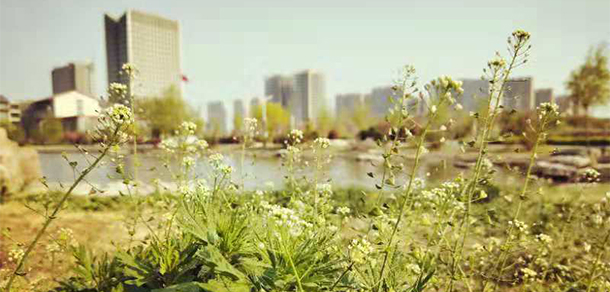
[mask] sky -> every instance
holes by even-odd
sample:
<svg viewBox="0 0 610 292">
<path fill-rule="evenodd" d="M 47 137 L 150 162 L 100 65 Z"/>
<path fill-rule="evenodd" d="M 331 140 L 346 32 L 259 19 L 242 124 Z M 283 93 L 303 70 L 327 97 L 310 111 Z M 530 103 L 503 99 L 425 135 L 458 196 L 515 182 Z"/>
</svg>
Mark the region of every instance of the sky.
<svg viewBox="0 0 610 292">
<path fill-rule="evenodd" d="M 479 78 L 487 61 L 498 51 L 504 53 L 506 39 L 514 29 L 524 29 L 532 34 L 531 62 L 516 72 L 514 76 L 533 76 L 535 88 L 553 87 L 557 95 L 565 92 L 565 82 L 570 72 L 581 64 L 591 46 L 610 41 L 610 0 L 493 1 L 423 0 L 311 0 L 305 1 L 283 0 L 124 0 L 0 0 L 0 92 L 13 100 L 36 99 L 51 96 L 51 70 L 72 61 L 92 60 L 96 67 L 96 92 L 102 96 L 107 85 L 103 21 L 104 12 L 118 17 L 129 8 L 156 14 L 180 21 L 182 32 L 182 71 L 191 81 L 185 85 L 185 97 L 194 106 L 203 109 L 208 101 L 223 100 L 231 111 L 233 99 L 247 99 L 264 94 L 264 78 L 276 73 L 291 74 L 304 69 L 313 69 L 323 72 L 326 77 L 327 104 L 332 107 L 336 93 L 369 92 L 372 87 L 391 84 L 398 69 L 407 64 L 414 65 L 422 84 L 442 74 L 460 78 Z"/>
</svg>

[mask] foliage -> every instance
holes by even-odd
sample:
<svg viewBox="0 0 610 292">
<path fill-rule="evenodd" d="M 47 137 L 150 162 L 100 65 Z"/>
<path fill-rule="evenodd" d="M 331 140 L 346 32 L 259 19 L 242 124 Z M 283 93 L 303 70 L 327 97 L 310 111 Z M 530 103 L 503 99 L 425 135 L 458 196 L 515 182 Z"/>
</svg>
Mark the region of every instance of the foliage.
<svg viewBox="0 0 610 292">
<path fill-rule="evenodd" d="M 263 119 L 263 109 L 261 104 L 251 109 L 253 117 L 259 121 L 261 127 L 265 127 L 266 133 L 261 133 L 269 139 L 281 133 L 286 132 L 290 124 L 290 115 L 281 105 L 276 103 L 268 102 L 265 109 L 265 119 Z"/>
<path fill-rule="evenodd" d="M 141 98 L 136 100 L 136 111 L 139 115 L 139 118 L 143 119 L 151 130 L 152 136 L 156 138 L 173 135 L 174 131 L 178 129 L 183 121 L 191 121 L 197 124 L 201 130 L 203 124 L 203 120 L 198 115 L 180 95 L 176 87 L 171 87 L 160 97 Z"/>
<path fill-rule="evenodd" d="M 40 124 L 40 137 L 37 137 L 37 141 L 40 138 L 39 143 L 48 144 L 55 144 L 60 143 L 63 139 L 63 128 L 61 120 L 53 118 L 47 118 L 42 120 Z"/>
<path fill-rule="evenodd" d="M 608 51 L 607 46 L 602 44 L 596 48 L 592 48 L 587 57 L 584 64 L 573 71 L 566 85 L 570 93 L 570 97 L 576 105 L 583 107 L 587 115 L 590 106 L 607 103 L 610 98 L 610 69 L 608 59 Z"/>
</svg>

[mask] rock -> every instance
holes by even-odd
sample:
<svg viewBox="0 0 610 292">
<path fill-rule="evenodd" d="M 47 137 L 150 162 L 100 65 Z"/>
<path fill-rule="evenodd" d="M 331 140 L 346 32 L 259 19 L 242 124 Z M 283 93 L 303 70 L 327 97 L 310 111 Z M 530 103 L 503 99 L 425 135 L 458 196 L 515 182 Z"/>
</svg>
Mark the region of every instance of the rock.
<svg viewBox="0 0 610 292">
<path fill-rule="evenodd" d="M 5 128 L 0 128 L 0 196 L 5 195 L 23 190 L 26 186 L 39 180 L 41 176 L 40 164 L 37 152 L 33 149 L 19 147 L 18 144 L 8 139 Z"/>
<path fill-rule="evenodd" d="M 598 164 L 596 168 L 596 169 L 600 174 L 600 180 L 603 182 L 610 182 L 610 163 L 606 163 L 604 164 Z"/>
<path fill-rule="evenodd" d="M 557 163 L 553 163 L 546 161 L 540 161 L 534 166 L 533 172 L 539 176 L 544 177 L 551 178 L 556 180 L 569 181 L 575 181 L 578 177 L 578 170 L 576 167 Z"/>
<path fill-rule="evenodd" d="M 604 164 L 610 164 L 610 155 L 605 155 L 607 156 L 600 156 L 597 161 L 599 162 L 597 163 Z"/>
<path fill-rule="evenodd" d="M 384 162 L 383 157 L 381 157 L 381 155 L 366 153 L 360 153 L 355 157 L 356 161 L 363 162 Z"/>
<path fill-rule="evenodd" d="M 589 157 L 573 155 L 562 155 L 558 156 L 554 156 L 550 158 L 550 162 L 555 163 L 561 164 L 578 168 L 583 168 L 591 165 L 591 160 Z"/>
</svg>

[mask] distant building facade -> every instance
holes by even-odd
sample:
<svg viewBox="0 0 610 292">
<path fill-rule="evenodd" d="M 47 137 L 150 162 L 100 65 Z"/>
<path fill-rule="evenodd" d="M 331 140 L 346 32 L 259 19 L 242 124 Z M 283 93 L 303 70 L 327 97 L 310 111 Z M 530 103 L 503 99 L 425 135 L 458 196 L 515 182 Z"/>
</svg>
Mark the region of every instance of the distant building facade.
<svg viewBox="0 0 610 292">
<path fill-rule="evenodd" d="M 176 87 L 182 95 L 181 84 L 182 80 L 181 61 L 181 45 L 180 26 L 178 22 L 158 16 L 137 11 L 128 11 L 118 19 L 105 15 L 105 25 L 108 83 L 114 82 L 126 84 L 133 91 L 134 95 L 142 97 L 159 96 L 172 86 Z M 133 84 L 129 84 L 129 78 L 120 72 L 124 63 L 133 63 L 139 71 L 138 77 Z"/>
<path fill-rule="evenodd" d="M 207 107 L 208 113 L 207 129 L 213 133 L 223 135 L 227 133 L 227 112 L 224 104 L 221 100 L 216 102 L 210 102 Z"/>
<path fill-rule="evenodd" d="M 94 66 L 92 62 L 80 62 L 76 63 L 70 63 L 65 66 L 52 69 L 52 87 L 54 95 L 70 91 L 76 91 L 94 98 L 95 94 L 94 84 L 95 80 Z"/>
<path fill-rule="evenodd" d="M 292 100 L 290 104 L 290 112 L 296 122 L 297 126 L 301 126 L 309 122 L 315 122 L 320 109 L 324 107 L 326 99 L 325 82 L 324 74 L 311 70 L 305 70 L 294 75 L 294 91 L 292 96 Z"/>
<path fill-rule="evenodd" d="M 392 88 L 392 86 L 380 86 L 372 89 L 370 94 L 365 100 L 366 105 L 369 107 L 371 115 L 377 118 L 381 118 L 385 116 L 393 105 L 392 100 L 399 97 Z"/>
<path fill-rule="evenodd" d="M 71 91 L 58 94 L 51 97 L 33 102 L 23 111 L 23 125 L 28 137 L 32 131 L 40 127 L 40 123 L 49 118 L 59 119 L 62 124 L 64 132 L 73 132 L 84 133 L 88 130 L 94 129 L 97 124 L 97 118 L 101 110 L 99 100 L 76 91 Z"/>
<path fill-rule="evenodd" d="M 545 89 L 537 89 L 535 92 L 535 105 L 536 107 L 543 103 L 551 103 L 555 102 L 555 98 L 553 94 L 553 90 L 552 88 L 549 88 Z"/>
<path fill-rule="evenodd" d="M 279 75 L 275 75 L 270 77 L 265 80 L 265 96 L 270 97 L 272 102 L 279 104 L 285 109 L 290 109 L 290 103 L 292 98 L 293 90 L 293 79 L 291 76 Z"/>
<path fill-rule="evenodd" d="M 18 104 L 11 103 L 9 99 L 5 95 L 0 95 L 0 125 L 10 123 L 15 124 L 19 124 L 21 121 L 21 111 Z"/>
<path fill-rule="evenodd" d="M 507 82 L 506 87 L 504 94 L 503 104 L 506 110 L 528 111 L 535 109 L 535 100 L 533 78 L 531 77 L 524 77 L 522 78 L 517 78 L 511 79 Z"/>
<path fill-rule="evenodd" d="M 247 117 L 246 112 L 246 110 L 244 102 L 242 99 L 237 99 L 233 101 L 234 111 L 233 113 L 235 118 L 240 117 L 242 120 Z"/>
<path fill-rule="evenodd" d="M 360 93 L 349 93 L 345 94 L 337 94 L 336 97 L 336 106 L 335 104 L 336 115 L 339 116 L 343 114 L 348 114 L 353 112 L 360 107 L 364 106 L 364 95 Z"/>
<path fill-rule="evenodd" d="M 480 79 L 461 79 L 462 83 L 462 88 L 464 91 L 460 98 L 458 98 L 458 102 L 462 105 L 464 110 L 468 112 L 472 111 L 474 112 L 479 110 L 481 106 L 483 106 L 489 95 L 490 87 L 489 81 Z"/>
</svg>

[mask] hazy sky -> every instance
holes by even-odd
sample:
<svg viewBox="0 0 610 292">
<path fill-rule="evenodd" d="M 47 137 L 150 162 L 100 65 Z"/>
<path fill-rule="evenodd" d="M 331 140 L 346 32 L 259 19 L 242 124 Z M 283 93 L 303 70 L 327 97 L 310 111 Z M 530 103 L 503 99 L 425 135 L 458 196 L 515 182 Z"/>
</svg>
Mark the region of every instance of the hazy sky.
<svg viewBox="0 0 610 292">
<path fill-rule="evenodd" d="M 127 9 L 136 9 L 179 20 L 182 28 L 182 43 L 183 71 L 192 81 L 185 86 L 186 99 L 197 106 L 213 100 L 229 101 L 263 95 L 263 78 L 275 73 L 291 73 L 308 68 L 320 70 L 326 75 L 328 103 L 333 105 L 335 93 L 368 92 L 372 87 L 391 83 L 397 69 L 406 64 L 415 65 L 422 82 L 441 74 L 457 77 L 478 77 L 487 60 L 498 50 L 504 51 L 507 36 L 517 27 L 531 32 L 533 46 L 531 62 L 516 74 L 535 76 L 534 87 L 553 87 L 558 93 L 565 92 L 564 83 L 570 71 L 581 63 L 591 45 L 610 41 L 610 0 L 490 1 L 427 0 L 423 1 L 395 0 L 309 0 L 305 1 L 279 0 L 170 1 L 136 0 L 123 1 L 49 0 L 0 0 L 0 92 L 16 100 L 51 96 L 51 69 L 71 61 L 92 59 L 96 66 L 97 79 L 96 90 L 101 95 L 107 87 L 103 23 L 103 13 L 119 16 Z"/>
</svg>

